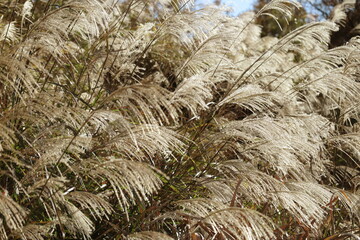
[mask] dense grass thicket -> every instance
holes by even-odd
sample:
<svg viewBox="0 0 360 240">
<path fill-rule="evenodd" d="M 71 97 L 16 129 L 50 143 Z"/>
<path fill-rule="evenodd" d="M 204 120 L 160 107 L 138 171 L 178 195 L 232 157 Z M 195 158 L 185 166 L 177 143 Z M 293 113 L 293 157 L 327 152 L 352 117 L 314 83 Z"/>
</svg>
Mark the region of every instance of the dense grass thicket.
<svg viewBox="0 0 360 240">
<path fill-rule="evenodd" d="M 185 240 L 328 239 L 359 239 L 360 191 L 360 39 L 355 37 L 341 47 L 328 49 L 331 34 L 346 22 L 346 14 L 356 1 L 348 1 L 336 7 L 332 20 L 308 23 L 280 38 L 268 37 L 261 38 L 261 27 L 255 24 L 257 18 L 277 11 L 283 18 L 290 18 L 292 11 L 300 5 L 287 0 L 273 0 L 256 13 L 245 13 L 238 17 L 228 17 L 226 8 L 214 6 L 193 10 L 191 1 L 171 0 L 0 0 L 0 239 L 74 239 Z"/>
</svg>

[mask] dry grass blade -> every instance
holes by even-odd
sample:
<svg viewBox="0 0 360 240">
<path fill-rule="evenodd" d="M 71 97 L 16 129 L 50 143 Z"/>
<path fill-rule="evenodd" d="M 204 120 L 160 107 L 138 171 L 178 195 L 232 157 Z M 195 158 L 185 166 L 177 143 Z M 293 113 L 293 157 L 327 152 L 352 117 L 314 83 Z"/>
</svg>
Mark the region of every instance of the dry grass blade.
<svg viewBox="0 0 360 240">
<path fill-rule="evenodd" d="M 172 240 L 174 239 L 165 234 L 158 232 L 146 231 L 142 231 L 144 232 L 139 232 L 129 235 L 127 239 L 130 240 Z"/>
<path fill-rule="evenodd" d="M 230 208 L 219 202 L 212 201 L 209 199 L 197 199 L 195 200 L 191 200 L 181 201 L 176 204 L 184 209 L 177 213 L 178 215 L 182 216 L 182 213 L 186 217 L 194 220 L 190 227 L 194 232 L 200 232 L 210 234 L 209 236 L 214 236 L 223 237 L 227 239 L 249 239 L 266 238 L 270 239 L 275 237 L 274 232 L 275 226 L 269 218 L 256 211 L 248 209 L 236 208 Z"/>
</svg>

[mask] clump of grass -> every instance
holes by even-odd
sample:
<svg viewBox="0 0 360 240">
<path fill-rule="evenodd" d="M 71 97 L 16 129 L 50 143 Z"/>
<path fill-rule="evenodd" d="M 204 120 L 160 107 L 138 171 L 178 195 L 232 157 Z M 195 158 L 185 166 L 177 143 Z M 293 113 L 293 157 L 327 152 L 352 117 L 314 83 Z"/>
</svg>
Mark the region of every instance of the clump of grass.
<svg viewBox="0 0 360 240">
<path fill-rule="evenodd" d="M 134 1 L 97 0 L 33 1 L 1 1 L 0 46 L 0 172 L 0 239 L 270 239 L 317 239 L 327 237 L 334 239 L 354 236 L 359 233 L 359 162 L 360 136 L 358 130 L 358 113 L 360 87 L 357 78 L 358 74 L 359 40 L 353 38 L 347 45 L 327 50 L 331 33 L 337 29 L 336 23 L 331 21 L 309 23 L 279 39 L 270 37 L 261 38 L 261 27 L 253 23 L 257 18 L 276 11 L 289 18 L 294 7 L 300 7 L 297 3 L 285 0 L 273 0 L 257 13 L 246 13 L 236 18 L 225 15 L 226 9 L 212 6 L 193 11 L 189 1 Z"/>
</svg>

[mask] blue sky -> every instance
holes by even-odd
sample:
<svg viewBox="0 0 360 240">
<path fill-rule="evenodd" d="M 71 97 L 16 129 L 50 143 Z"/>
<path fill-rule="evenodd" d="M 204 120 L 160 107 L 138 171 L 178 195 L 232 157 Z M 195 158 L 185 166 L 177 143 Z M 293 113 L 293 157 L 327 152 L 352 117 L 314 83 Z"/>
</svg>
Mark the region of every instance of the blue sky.
<svg viewBox="0 0 360 240">
<path fill-rule="evenodd" d="M 238 15 L 237 14 L 239 13 L 251 10 L 253 6 L 254 0 L 223 0 L 222 3 L 227 5 L 233 7 L 234 10 L 234 14 Z"/>
<path fill-rule="evenodd" d="M 256 1 L 254 0 L 222 0 L 221 3 L 232 7 L 234 11 L 233 14 L 236 15 L 242 12 L 244 12 L 252 9 L 253 3 Z M 201 0 L 200 2 L 206 5 L 207 4 L 211 4 L 215 1 L 213 0 Z"/>
</svg>

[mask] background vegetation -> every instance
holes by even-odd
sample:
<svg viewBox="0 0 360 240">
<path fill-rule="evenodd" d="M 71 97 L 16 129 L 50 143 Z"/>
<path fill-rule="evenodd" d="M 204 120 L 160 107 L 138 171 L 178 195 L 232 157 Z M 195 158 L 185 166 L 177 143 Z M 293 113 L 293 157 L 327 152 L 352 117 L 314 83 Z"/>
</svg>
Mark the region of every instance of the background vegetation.
<svg viewBox="0 0 360 240">
<path fill-rule="evenodd" d="M 352 38 L 359 35 L 360 13 L 360 1 L 324 0 L 298 0 L 304 8 L 298 9 L 294 7 L 292 17 L 289 19 L 284 18 L 281 13 L 272 10 L 271 15 L 263 15 L 258 17 L 255 23 L 261 26 L 262 30 L 261 37 L 268 36 L 282 37 L 295 29 L 307 23 L 313 22 L 315 21 L 332 20 L 338 23 L 339 29 L 331 33 L 331 39 L 329 45 L 330 48 L 337 47 L 345 44 Z M 267 3 L 271 0 L 257 0 L 254 5 L 254 10 L 257 12 Z"/>
<path fill-rule="evenodd" d="M 278 38 L 270 36 L 261 37 L 261 27 L 256 24 L 257 19 L 277 13 L 290 20 L 293 10 L 301 8 L 298 3 L 285 0 L 274 0 L 260 7 L 257 13 L 247 13 L 235 18 L 226 15 L 227 8 L 215 6 L 194 10 L 190 1 L 170 0 L 35 0 L 1 0 L 0 5 L 0 188 L 0 239 L 190 239 L 194 240 L 205 239 L 359 239 L 360 194 L 359 61 L 359 39 L 355 37 L 342 44 L 329 48 L 332 34 L 347 23 L 349 10 L 356 9 L 355 2 L 348 1 L 338 7 L 331 20 L 305 24 Z"/>
</svg>

